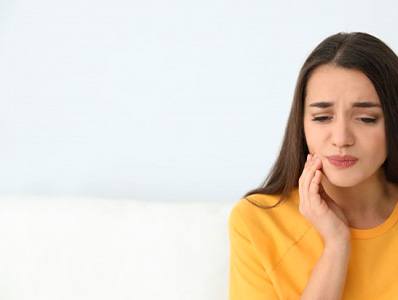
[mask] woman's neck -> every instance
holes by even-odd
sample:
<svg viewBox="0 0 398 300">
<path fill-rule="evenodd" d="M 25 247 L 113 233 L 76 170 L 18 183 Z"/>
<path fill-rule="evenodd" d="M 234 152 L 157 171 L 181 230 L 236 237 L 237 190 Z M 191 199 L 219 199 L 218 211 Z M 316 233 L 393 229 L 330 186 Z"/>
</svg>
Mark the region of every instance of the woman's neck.
<svg viewBox="0 0 398 300">
<path fill-rule="evenodd" d="M 384 176 L 384 174 L 381 170 L 378 174 L 376 174 L 365 181 L 353 187 L 338 187 L 332 184 L 324 177 L 322 180 L 322 186 L 327 195 L 342 209 L 351 227 L 360 228 L 365 228 L 374 227 L 384 222 L 392 212 L 398 199 L 398 185 L 387 181 Z"/>
</svg>

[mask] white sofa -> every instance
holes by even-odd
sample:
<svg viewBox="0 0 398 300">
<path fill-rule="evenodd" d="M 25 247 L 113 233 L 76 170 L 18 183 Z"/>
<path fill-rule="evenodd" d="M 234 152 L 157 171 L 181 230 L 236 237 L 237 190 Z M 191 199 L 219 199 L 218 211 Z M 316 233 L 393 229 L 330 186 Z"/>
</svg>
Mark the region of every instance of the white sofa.
<svg viewBox="0 0 398 300">
<path fill-rule="evenodd" d="M 188 201 L 171 203 L 138 201 L 130 199 L 114 199 L 71 197 L 1 196 L 0 201 L 0 300 L 7 300 L 83 300 L 156 299 L 169 300 L 216 300 L 227 299 L 228 285 L 229 247 L 227 228 L 227 219 L 233 203 L 206 202 L 198 203 Z"/>
</svg>

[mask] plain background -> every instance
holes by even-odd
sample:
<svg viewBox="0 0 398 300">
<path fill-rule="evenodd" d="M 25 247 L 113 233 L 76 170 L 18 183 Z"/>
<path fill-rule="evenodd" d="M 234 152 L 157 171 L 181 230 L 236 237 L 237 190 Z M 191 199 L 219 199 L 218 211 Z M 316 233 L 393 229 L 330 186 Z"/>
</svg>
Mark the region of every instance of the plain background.
<svg viewBox="0 0 398 300">
<path fill-rule="evenodd" d="M 3 1 L 0 6 L 0 194 L 69 195 L 112 197 L 125 197 L 146 200 L 236 201 L 243 194 L 263 181 L 275 159 L 281 145 L 298 72 L 306 57 L 321 40 L 337 32 L 364 31 L 379 37 L 394 50 L 398 49 L 397 22 L 397 4 L 392 1 L 280 1 L 162 0 L 136 1 L 119 0 Z"/>
</svg>

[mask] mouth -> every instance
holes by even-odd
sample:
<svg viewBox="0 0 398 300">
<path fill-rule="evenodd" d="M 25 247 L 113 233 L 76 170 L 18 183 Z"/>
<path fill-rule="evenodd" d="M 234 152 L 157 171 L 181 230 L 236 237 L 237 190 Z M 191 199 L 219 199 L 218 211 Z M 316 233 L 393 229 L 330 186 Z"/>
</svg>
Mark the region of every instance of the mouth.
<svg viewBox="0 0 398 300">
<path fill-rule="evenodd" d="M 339 168 L 347 168 L 351 167 L 357 163 L 358 159 L 336 159 L 331 157 L 327 157 L 329 163 Z"/>
</svg>

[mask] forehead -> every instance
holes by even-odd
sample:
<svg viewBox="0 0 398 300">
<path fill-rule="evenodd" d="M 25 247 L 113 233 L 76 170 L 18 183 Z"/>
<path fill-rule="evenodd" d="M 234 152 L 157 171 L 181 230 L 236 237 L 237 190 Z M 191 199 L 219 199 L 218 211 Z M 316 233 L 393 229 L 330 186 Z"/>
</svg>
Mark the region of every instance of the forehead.
<svg viewBox="0 0 398 300">
<path fill-rule="evenodd" d="M 370 101 L 380 104 L 379 98 L 373 84 L 365 74 L 358 70 L 339 67 L 328 65 L 321 65 L 313 71 L 307 83 L 305 102 L 307 107 L 310 103 L 324 101 L 336 103 L 336 105 L 351 106 L 352 102 L 365 101 Z"/>
</svg>

